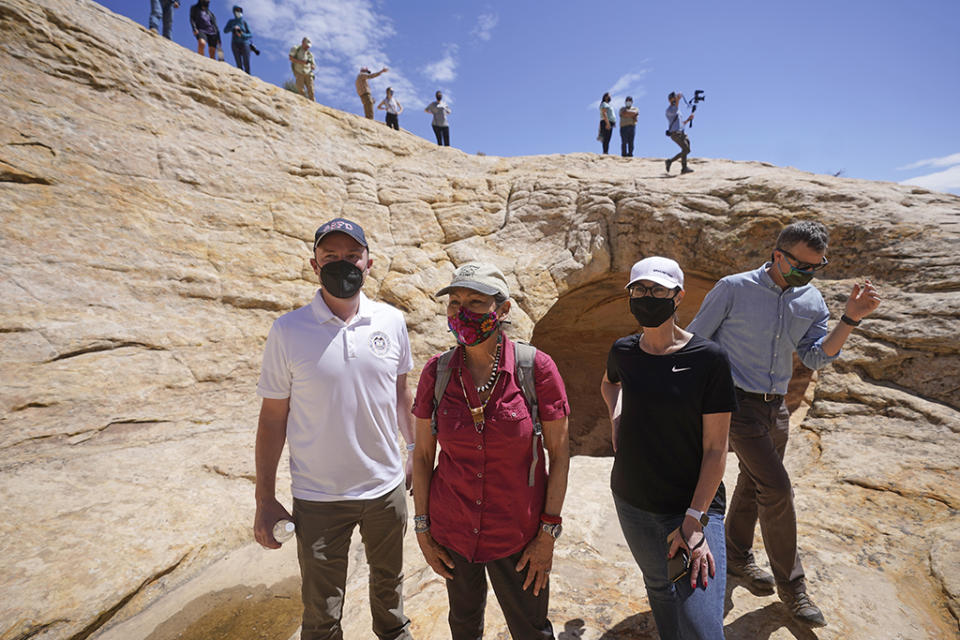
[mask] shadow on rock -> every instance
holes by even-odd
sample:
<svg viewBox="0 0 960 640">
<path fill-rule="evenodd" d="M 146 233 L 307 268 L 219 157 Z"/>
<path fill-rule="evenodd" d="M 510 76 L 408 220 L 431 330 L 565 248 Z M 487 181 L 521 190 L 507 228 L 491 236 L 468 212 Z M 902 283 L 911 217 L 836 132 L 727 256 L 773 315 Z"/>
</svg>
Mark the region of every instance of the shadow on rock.
<svg viewBox="0 0 960 640">
<path fill-rule="evenodd" d="M 771 603 L 764 607 L 747 613 L 725 625 L 724 629 L 726 640 L 765 640 L 771 637 L 778 629 L 785 628 L 796 640 L 817 640 L 818 636 L 809 628 L 797 622 L 790 617 L 785 607 L 780 603 Z"/>
</svg>

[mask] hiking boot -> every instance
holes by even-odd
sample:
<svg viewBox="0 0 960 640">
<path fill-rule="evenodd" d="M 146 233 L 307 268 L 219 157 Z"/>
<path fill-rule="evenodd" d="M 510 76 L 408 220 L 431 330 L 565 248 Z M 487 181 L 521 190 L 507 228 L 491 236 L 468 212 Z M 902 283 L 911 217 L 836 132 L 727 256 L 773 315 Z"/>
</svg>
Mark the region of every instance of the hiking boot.
<svg viewBox="0 0 960 640">
<path fill-rule="evenodd" d="M 691 173 L 695 170 L 685 167 L 684 167 L 681 172 L 681 174 L 686 174 Z"/>
<path fill-rule="evenodd" d="M 741 583 L 754 595 L 772 595 L 774 592 L 775 581 L 773 576 L 762 569 L 752 559 L 742 564 L 728 563 L 727 568 L 727 573 L 741 579 Z"/>
<path fill-rule="evenodd" d="M 810 599 L 804 590 L 795 591 L 783 590 L 779 590 L 778 594 L 782 602 L 786 605 L 790 612 L 795 619 L 811 627 L 825 627 L 827 624 L 821 611 Z"/>
<path fill-rule="evenodd" d="M 666 171 L 668 173 L 669 173 L 671 168 L 672 163 L 672 159 L 668 159 L 665 161 Z"/>
</svg>

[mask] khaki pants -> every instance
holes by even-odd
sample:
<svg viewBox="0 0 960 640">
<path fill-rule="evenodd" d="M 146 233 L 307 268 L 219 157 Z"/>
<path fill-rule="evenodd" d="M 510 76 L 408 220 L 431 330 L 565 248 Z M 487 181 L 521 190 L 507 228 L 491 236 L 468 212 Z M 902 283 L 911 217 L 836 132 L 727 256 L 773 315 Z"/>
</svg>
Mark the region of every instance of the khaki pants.
<svg viewBox="0 0 960 640">
<path fill-rule="evenodd" d="M 726 524 L 727 564 L 742 564 L 753 559 L 752 546 L 755 528 L 758 519 L 765 548 L 775 580 L 780 587 L 795 591 L 804 587 L 804 571 L 799 558 L 797 540 L 797 524 L 791 481 L 783 463 L 789 428 L 789 414 L 784 400 L 769 403 L 737 392 L 738 410 L 733 413 L 730 428 L 730 443 L 739 460 L 739 476 L 728 510 Z"/>
<path fill-rule="evenodd" d="M 304 608 L 301 640 L 342 640 L 341 622 L 350 540 L 354 527 L 358 524 L 370 571 L 369 596 L 374 632 L 380 640 L 412 640 L 409 630 L 410 621 L 403 613 L 402 590 L 402 552 L 407 513 L 403 482 L 398 487 L 381 497 L 368 500 L 348 500 L 332 502 L 316 502 L 294 499 L 293 514 L 297 529 L 297 548 L 302 577 L 302 597 Z"/>
<path fill-rule="evenodd" d="M 295 77 L 296 87 L 299 93 L 314 102 L 314 96 L 313 77 L 308 74 L 302 74 L 294 73 Z"/>
<path fill-rule="evenodd" d="M 361 100 L 363 104 L 364 114 L 367 119 L 374 119 L 374 104 L 372 96 L 369 92 L 360 95 Z"/>
</svg>

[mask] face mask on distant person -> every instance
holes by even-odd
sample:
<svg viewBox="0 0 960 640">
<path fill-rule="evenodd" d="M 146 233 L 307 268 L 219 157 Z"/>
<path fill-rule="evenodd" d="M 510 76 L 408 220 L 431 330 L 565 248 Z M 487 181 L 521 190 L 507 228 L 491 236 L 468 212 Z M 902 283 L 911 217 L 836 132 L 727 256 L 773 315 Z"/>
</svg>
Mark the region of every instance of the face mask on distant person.
<svg viewBox="0 0 960 640">
<path fill-rule="evenodd" d="M 481 343 L 491 336 L 500 324 L 496 311 L 480 314 L 461 307 L 455 315 L 448 317 L 448 328 L 455 336 L 459 344 L 467 346 L 473 346 Z"/>
<path fill-rule="evenodd" d="M 235 11 L 234 14 L 235 18 L 239 19 L 242 18 L 242 14 L 243 15 L 241 11 Z"/>
<path fill-rule="evenodd" d="M 341 260 L 324 264 L 320 270 L 320 278 L 323 289 L 336 298 L 345 299 L 351 298 L 361 290 L 364 278 L 363 271 L 350 261 Z"/>
<path fill-rule="evenodd" d="M 626 107 L 631 107 L 633 103 L 632 102 L 631 100 L 628 100 L 624 102 Z"/>
<path fill-rule="evenodd" d="M 637 298 L 629 298 L 629 304 L 630 310 L 641 326 L 650 328 L 657 327 L 661 325 L 672 316 L 675 311 L 674 298 L 655 298 L 651 296 L 645 296 Z"/>
<path fill-rule="evenodd" d="M 813 279 L 814 275 L 812 271 L 808 272 L 799 270 L 788 263 L 789 269 L 786 273 L 780 272 L 787 285 L 791 287 L 798 287 L 806 285 Z"/>
</svg>

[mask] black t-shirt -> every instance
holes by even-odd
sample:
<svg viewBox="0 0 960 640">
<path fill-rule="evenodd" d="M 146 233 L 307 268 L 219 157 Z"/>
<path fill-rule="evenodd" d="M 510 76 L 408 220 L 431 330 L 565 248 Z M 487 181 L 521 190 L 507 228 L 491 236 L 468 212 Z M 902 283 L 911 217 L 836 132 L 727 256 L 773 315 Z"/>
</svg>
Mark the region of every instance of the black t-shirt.
<svg viewBox="0 0 960 640">
<path fill-rule="evenodd" d="M 703 453 L 703 414 L 731 412 L 737 408 L 729 362 L 722 348 L 714 342 L 695 335 L 678 351 L 665 355 L 651 355 L 639 347 L 640 334 L 619 338 L 608 353 L 607 379 L 622 386 L 622 403 L 616 455 L 611 478 L 611 488 L 618 497 L 639 509 L 660 514 L 683 513 L 689 507 L 698 481 Z M 725 491 L 722 482 L 708 510 L 723 513 L 725 507 Z"/>
</svg>

